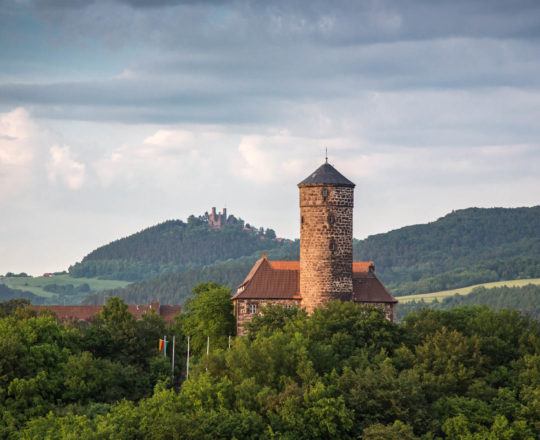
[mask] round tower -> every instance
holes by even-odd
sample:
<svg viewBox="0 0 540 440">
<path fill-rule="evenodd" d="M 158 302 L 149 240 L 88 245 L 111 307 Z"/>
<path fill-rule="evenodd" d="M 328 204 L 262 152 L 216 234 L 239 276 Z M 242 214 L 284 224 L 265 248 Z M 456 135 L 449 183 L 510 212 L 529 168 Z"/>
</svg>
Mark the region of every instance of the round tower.
<svg viewBox="0 0 540 440">
<path fill-rule="evenodd" d="M 353 236 L 353 195 L 355 184 L 347 179 L 332 166 L 326 162 L 308 177 L 298 184 L 300 195 L 300 293 L 302 297 L 302 305 L 308 313 L 332 300 L 351 300 L 353 291 L 352 274 L 353 250 L 352 244 Z"/>
</svg>

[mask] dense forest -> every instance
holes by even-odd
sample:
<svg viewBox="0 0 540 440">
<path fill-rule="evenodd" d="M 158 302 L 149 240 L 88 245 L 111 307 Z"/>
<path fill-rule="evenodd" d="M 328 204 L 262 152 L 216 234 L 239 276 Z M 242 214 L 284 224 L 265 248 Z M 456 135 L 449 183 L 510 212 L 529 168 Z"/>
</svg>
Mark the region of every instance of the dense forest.
<svg viewBox="0 0 540 440">
<path fill-rule="evenodd" d="M 129 304 L 147 304 L 153 301 L 158 301 L 162 304 L 183 304 L 185 299 L 189 297 L 191 290 L 200 283 L 212 281 L 231 287 L 238 286 L 250 270 L 253 262 L 246 263 L 236 263 L 208 266 L 198 270 L 191 270 L 181 273 L 163 275 L 152 279 L 130 284 L 123 288 L 105 290 L 101 292 L 88 294 L 81 302 L 86 305 L 98 305 L 105 304 L 108 298 L 114 296 L 121 298 Z"/>
<path fill-rule="evenodd" d="M 462 287 L 475 278 L 474 274 L 483 270 L 481 263 L 502 263 L 500 267 L 487 269 L 492 271 L 491 280 L 503 279 L 507 276 L 514 277 L 519 270 L 514 270 L 512 274 L 504 275 L 504 265 L 516 263 L 519 258 L 528 259 L 528 265 L 533 266 L 532 273 L 537 274 L 540 260 L 540 206 L 528 208 L 493 208 L 489 209 L 473 208 L 455 211 L 431 223 L 406 227 L 386 233 L 371 236 L 364 240 L 356 242 L 354 248 L 354 259 L 375 261 L 378 276 L 393 290 L 401 283 L 422 281 L 443 273 L 447 277 L 458 278 L 460 272 L 471 272 L 461 281 L 457 281 L 447 288 Z M 410 289 L 406 292 L 396 291 L 397 294 L 411 293 Z M 436 282 L 433 290 L 441 290 Z M 478 278 L 485 279 L 484 275 L 479 274 Z"/>
<path fill-rule="evenodd" d="M 387 286 L 391 291 L 396 296 L 434 292 L 490 282 L 519 279 L 537 278 L 540 277 L 540 257 L 535 258 L 531 257 L 519 257 L 506 260 L 495 260 L 482 262 L 466 268 L 461 268 L 431 276 L 426 276 L 416 281 L 412 281 L 388 283 Z"/>
<path fill-rule="evenodd" d="M 529 284 L 521 287 L 510 287 L 506 286 L 487 288 L 480 286 L 475 288 L 467 295 L 461 295 L 457 294 L 453 296 L 445 298 L 441 301 L 436 300 L 429 303 L 422 301 L 414 301 L 397 305 L 397 317 L 399 321 L 411 312 L 426 308 L 441 310 L 450 310 L 455 307 L 466 305 L 471 305 L 480 304 L 489 306 L 495 310 L 505 309 L 511 309 L 520 311 L 528 314 L 535 319 L 540 320 L 540 285 Z"/>
<path fill-rule="evenodd" d="M 132 281 L 143 280 L 169 273 L 176 273 L 195 268 L 200 268 L 221 261 L 247 256 L 280 247 L 282 242 L 275 240 L 275 232 L 269 228 L 265 230 L 245 227 L 243 221 L 239 220 L 232 224 L 225 225 L 218 230 L 209 228 L 208 224 L 201 218 L 190 216 L 186 223 L 180 220 L 171 220 L 146 229 L 128 237 L 120 239 L 97 249 L 69 268 L 70 275 L 77 277 L 94 277 Z"/>
<path fill-rule="evenodd" d="M 249 325 L 247 337 L 234 338 L 229 349 L 227 340 L 234 323 L 228 289 L 214 284 L 199 285 L 174 325 L 166 329 L 158 316 L 150 315 L 140 322 L 129 317 L 122 302 L 113 298 L 93 325 L 61 325 L 51 316 L 34 317 L 26 310 L 10 308 L 6 317 L 0 318 L 0 438 L 21 439 L 245 439 L 402 439 L 406 440 L 465 439 L 534 439 L 540 437 L 540 323 L 515 311 L 492 311 L 486 307 L 458 307 L 451 311 L 425 310 L 410 315 L 400 325 L 386 320 L 382 310 L 337 301 L 307 317 L 303 310 L 269 307 Z M 177 337 L 175 381 L 171 384 L 169 357 L 162 357 L 157 350 L 157 340 L 164 335 Z M 185 376 L 185 337 L 190 334 L 193 344 L 189 380 Z M 207 335 L 211 341 L 210 356 L 205 355 Z"/>
<path fill-rule="evenodd" d="M 12 289 L 5 285 L 0 282 L 0 300 L 5 301 L 13 299 L 28 299 L 34 304 L 38 305 L 44 303 L 44 298 L 43 298 L 32 293 L 32 292 L 15 289 Z"/>
</svg>

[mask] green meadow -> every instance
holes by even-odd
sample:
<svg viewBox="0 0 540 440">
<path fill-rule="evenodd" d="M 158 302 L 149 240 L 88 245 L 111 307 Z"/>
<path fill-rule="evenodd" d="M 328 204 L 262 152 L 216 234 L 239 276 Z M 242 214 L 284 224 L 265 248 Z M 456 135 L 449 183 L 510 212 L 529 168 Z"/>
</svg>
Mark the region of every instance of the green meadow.
<svg viewBox="0 0 540 440">
<path fill-rule="evenodd" d="M 93 278 L 74 278 L 66 274 L 49 277 L 0 277 L 1 282 L 13 289 L 28 291 L 42 297 L 49 297 L 56 296 L 55 293 L 44 290 L 44 286 L 56 284 L 60 286 L 72 284 L 75 288 L 84 284 L 88 284 L 91 292 L 99 292 L 108 289 L 112 289 L 126 286 L 130 282 L 115 280 L 104 280 Z"/>
</svg>

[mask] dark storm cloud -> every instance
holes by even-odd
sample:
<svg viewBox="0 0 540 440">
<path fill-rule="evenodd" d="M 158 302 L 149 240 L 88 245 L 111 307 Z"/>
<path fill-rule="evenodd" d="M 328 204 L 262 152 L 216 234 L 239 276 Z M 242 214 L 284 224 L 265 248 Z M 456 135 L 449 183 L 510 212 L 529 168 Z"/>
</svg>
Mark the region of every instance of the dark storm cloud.
<svg viewBox="0 0 540 440">
<path fill-rule="evenodd" d="M 540 46 L 537 39 L 540 28 L 540 1 L 464 1 L 441 2 L 413 0 L 393 1 L 240 1 L 220 2 L 158 1 L 74 2 L 81 10 L 63 8 L 63 1 L 37 2 L 43 8 L 52 10 L 42 20 L 54 20 L 54 35 L 63 38 L 50 47 L 64 46 L 82 52 L 100 42 L 108 48 L 108 56 L 125 60 L 127 75 L 111 79 L 48 82 L 38 79 L 21 83 L 12 80 L 0 83 L 0 105 L 33 105 L 40 115 L 48 112 L 55 117 L 77 117 L 100 120 L 110 117 L 124 121 L 139 121 L 147 117 L 154 122 L 184 121 L 199 118 L 200 122 L 288 120 L 291 104 L 322 103 L 329 109 L 338 101 L 349 101 L 341 106 L 352 109 L 369 92 L 394 92 L 431 89 L 454 91 L 468 91 L 495 88 L 537 89 L 540 84 Z M 95 62 L 107 66 L 107 56 Z M 64 62 L 69 65 L 69 51 Z"/>
</svg>

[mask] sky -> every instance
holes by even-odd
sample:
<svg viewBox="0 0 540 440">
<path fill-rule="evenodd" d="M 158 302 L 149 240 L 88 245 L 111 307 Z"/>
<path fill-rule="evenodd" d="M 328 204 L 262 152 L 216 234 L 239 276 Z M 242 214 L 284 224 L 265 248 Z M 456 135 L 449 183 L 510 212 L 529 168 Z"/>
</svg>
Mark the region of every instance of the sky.
<svg viewBox="0 0 540 440">
<path fill-rule="evenodd" d="M 0 275 L 9 271 L 36 274 L 64 270 L 101 245 L 169 219 L 182 219 L 221 207 L 254 225 L 273 228 L 279 237 L 299 238 L 298 183 L 323 163 L 327 147 L 329 162 L 355 183 L 354 237 L 362 238 L 408 225 L 433 221 L 454 210 L 470 207 L 512 207 L 540 205 L 540 1 L 510 0 L 348 0 L 205 1 L 187 0 L 0 0 Z"/>
</svg>

